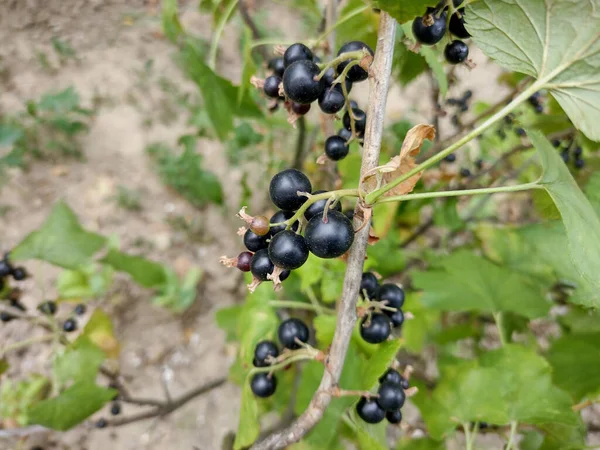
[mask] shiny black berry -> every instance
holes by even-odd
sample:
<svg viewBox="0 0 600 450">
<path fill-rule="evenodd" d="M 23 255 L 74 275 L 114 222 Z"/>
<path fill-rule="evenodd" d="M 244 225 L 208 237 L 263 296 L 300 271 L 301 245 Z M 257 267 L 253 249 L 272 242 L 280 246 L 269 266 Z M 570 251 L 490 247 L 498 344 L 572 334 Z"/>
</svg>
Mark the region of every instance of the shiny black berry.
<svg viewBox="0 0 600 450">
<path fill-rule="evenodd" d="M 3 311 L 1 311 L 0 314 L 0 321 L 6 323 L 11 321 L 15 319 L 15 316 L 7 312 Z"/>
<path fill-rule="evenodd" d="M 111 415 L 119 415 L 121 412 L 121 404 L 117 402 L 114 402 L 111 406 L 111 407 L 110 411 Z"/>
<path fill-rule="evenodd" d="M 255 252 L 261 249 L 267 248 L 268 244 L 267 244 L 268 235 L 263 236 L 259 236 L 253 232 L 249 228 L 245 233 L 243 238 L 244 244 L 250 252 Z"/>
<path fill-rule="evenodd" d="M 368 316 L 364 317 L 360 324 L 360 335 L 367 343 L 376 344 L 386 341 L 391 332 L 391 323 L 389 319 L 385 314 L 377 313 L 373 313 L 370 318 Z"/>
<path fill-rule="evenodd" d="M 63 330 L 66 332 L 72 332 L 76 330 L 77 328 L 77 322 L 72 318 L 68 318 L 63 324 Z"/>
<path fill-rule="evenodd" d="M 345 128 L 342 128 L 338 131 L 337 135 L 343 138 L 345 142 L 348 142 L 352 136 L 352 131 Z"/>
<path fill-rule="evenodd" d="M 574 154 L 576 158 L 578 158 L 582 156 L 583 151 L 582 147 L 579 146 L 574 149 L 573 154 Z"/>
<path fill-rule="evenodd" d="M 335 72 L 334 68 L 329 68 L 325 73 L 322 78 L 327 88 L 332 88 L 336 89 L 340 92 L 344 92 L 343 91 L 341 83 L 336 83 L 334 86 L 334 81 L 337 79 L 339 74 Z M 352 81 L 346 77 L 345 83 L 347 94 L 351 92 L 353 85 Z"/>
<path fill-rule="evenodd" d="M 11 274 L 13 270 L 12 266 L 10 264 L 6 258 L 5 258 L 1 260 L 0 261 L 0 278 L 3 278 Z"/>
<path fill-rule="evenodd" d="M 253 364 L 257 367 L 264 367 L 270 364 L 266 361 L 268 357 L 276 358 L 280 354 L 276 344 L 271 341 L 262 341 L 257 344 L 255 350 Z"/>
<path fill-rule="evenodd" d="M 452 163 L 456 161 L 456 155 L 454 154 L 449 154 L 444 158 L 444 162 L 445 161 L 449 163 Z"/>
<path fill-rule="evenodd" d="M 377 402 L 373 399 L 367 399 L 366 397 L 362 397 L 359 401 L 356 406 L 356 410 L 360 418 L 366 422 L 371 424 L 375 424 L 380 422 L 384 419 L 386 414 L 384 409 L 381 408 Z"/>
<path fill-rule="evenodd" d="M 264 398 L 269 397 L 275 393 L 277 382 L 275 375 L 266 373 L 257 373 L 252 377 L 251 382 L 251 389 L 254 394 L 259 397 Z"/>
<path fill-rule="evenodd" d="M 291 107 L 292 111 L 296 114 L 302 116 L 306 114 L 310 111 L 312 105 L 308 104 L 303 104 L 292 102 Z"/>
<path fill-rule="evenodd" d="M 403 289 L 398 286 L 394 284 L 388 283 L 384 283 L 379 289 L 377 299 L 382 302 L 386 302 L 387 306 L 398 309 L 402 308 L 405 300 L 405 294 Z"/>
<path fill-rule="evenodd" d="M 317 201 L 310 205 L 307 209 L 304 214 L 306 219 L 309 220 L 317 214 L 322 215 L 324 211 L 325 207 L 327 203 L 327 199 L 323 199 L 318 201 Z M 341 204 L 338 200 L 333 208 L 330 207 L 329 211 L 334 210 L 341 212 Z M 313 195 L 316 195 L 325 193 L 328 191 L 322 190 L 313 192 Z"/>
<path fill-rule="evenodd" d="M 308 47 L 301 43 L 296 43 L 287 48 L 283 56 L 283 63 L 285 70 L 293 63 L 297 61 L 310 60 L 312 63 L 313 57 L 313 53 Z"/>
<path fill-rule="evenodd" d="M 270 197 L 273 203 L 282 210 L 291 211 L 298 209 L 308 199 L 304 196 L 300 196 L 296 193 L 301 192 L 311 193 L 312 187 L 309 179 L 301 172 L 295 169 L 287 169 L 276 174 L 271 180 L 269 189 Z"/>
<path fill-rule="evenodd" d="M 299 103 L 304 104 L 311 103 L 319 98 L 325 87 L 325 83 L 322 79 L 314 80 L 319 75 L 320 70 L 316 64 L 311 61 L 305 60 L 295 62 L 285 69 L 283 80 L 283 85 L 286 96 L 293 101 Z"/>
<path fill-rule="evenodd" d="M 275 75 L 273 75 L 266 78 L 264 82 L 263 90 L 265 94 L 269 97 L 277 99 L 281 97 L 279 93 L 279 86 L 283 79 Z"/>
<path fill-rule="evenodd" d="M 74 309 L 74 313 L 79 316 L 84 315 L 86 311 L 86 306 L 83 304 L 78 304 Z"/>
<path fill-rule="evenodd" d="M 25 269 L 22 267 L 17 267 L 12 270 L 11 274 L 14 280 L 18 281 L 22 281 L 23 280 L 27 277 L 27 273 Z"/>
<path fill-rule="evenodd" d="M 446 45 L 444 50 L 444 54 L 447 62 L 453 64 L 457 64 L 462 62 L 466 60 L 468 56 L 469 52 L 468 46 L 463 41 L 455 40 Z"/>
<path fill-rule="evenodd" d="M 389 368 L 378 380 L 380 384 L 383 383 L 391 383 L 400 385 L 401 384 L 403 379 L 404 379 L 402 375 L 397 371 L 395 369 Z"/>
<path fill-rule="evenodd" d="M 579 158 L 575 160 L 574 165 L 576 169 L 582 169 L 585 165 L 585 161 L 582 159 Z"/>
<path fill-rule="evenodd" d="M 344 106 L 345 102 L 345 98 L 342 92 L 334 87 L 329 87 L 324 89 L 322 93 L 319 97 L 318 102 L 320 108 L 324 113 L 329 114 L 334 114 L 340 111 Z"/>
<path fill-rule="evenodd" d="M 38 310 L 44 314 L 49 315 L 53 315 L 56 313 L 57 307 L 56 302 L 52 301 L 47 301 L 40 303 L 38 306 Z"/>
<path fill-rule="evenodd" d="M 304 343 L 308 342 L 309 336 L 309 332 L 308 328 L 304 322 L 296 318 L 291 318 L 281 323 L 278 329 L 278 338 L 283 347 L 293 350 L 299 349 L 301 346 L 296 340 L 296 339 Z"/>
<path fill-rule="evenodd" d="M 349 147 L 346 140 L 342 136 L 332 135 L 334 136 L 329 136 L 325 142 L 325 146 L 324 147 L 326 156 L 330 159 L 334 161 L 338 161 L 344 159 L 348 155 L 349 151 Z"/>
<path fill-rule="evenodd" d="M 404 391 L 400 385 L 393 383 L 385 382 L 380 385 L 378 391 L 379 397 L 377 398 L 377 402 L 381 408 L 387 411 L 391 411 L 399 409 L 402 407 L 405 401 L 405 395 Z"/>
<path fill-rule="evenodd" d="M 270 60 L 268 64 L 268 68 L 273 71 L 274 75 L 281 77 L 279 78 L 283 77 L 284 69 L 285 71 L 284 61 L 282 57 L 278 57 Z"/>
<path fill-rule="evenodd" d="M 429 20 L 432 20 L 432 24 L 428 26 L 424 22 L 424 17 L 416 17 L 412 24 L 412 29 L 415 39 L 422 44 L 433 45 L 440 41 L 446 32 L 446 13 L 442 13 L 438 18 L 435 14 L 431 14 L 425 17 L 425 22 L 429 23 Z"/>
<path fill-rule="evenodd" d="M 338 211 L 334 210 L 329 210 L 325 222 L 323 216 L 319 215 L 314 216 L 307 224 L 305 232 L 305 239 L 310 251 L 317 256 L 323 258 L 335 258 L 341 256 L 349 250 L 353 242 L 354 236 L 354 231 L 352 223 L 345 215 Z"/>
<path fill-rule="evenodd" d="M 397 424 L 401 423 L 402 419 L 402 414 L 400 410 L 398 409 L 399 410 L 390 411 L 386 412 L 386 418 L 390 424 Z"/>
<path fill-rule="evenodd" d="M 267 275 L 271 275 L 274 269 L 274 263 L 270 260 L 267 249 L 263 248 L 255 252 L 254 256 L 252 257 L 251 264 L 251 272 L 254 277 L 262 281 L 268 281 Z"/>
<path fill-rule="evenodd" d="M 238 255 L 236 267 L 241 271 L 244 272 L 249 272 L 250 270 L 250 265 L 253 255 L 251 252 L 243 252 Z"/>
<path fill-rule="evenodd" d="M 363 135 L 366 127 L 366 113 L 362 110 L 358 108 L 353 108 L 352 110 L 354 114 L 355 122 L 355 130 L 358 135 L 361 136 Z M 346 129 L 351 131 L 351 119 L 347 110 L 343 117 L 343 124 Z"/>
<path fill-rule="evenodd" d="M 372 57 L 374 53 L 372 49 L 365 43 L 360 41 L 352 41 L 344 44 L 338 51 L 338 56 L 344 53 L 356 51 L 365 49 Z M 353 82 L 359 82 L 368 79 L 368 72 L 358 65 L 354 65 L 349 70 L 346 77 Z M 337 67 L 337 72 L 341 74 L 351 60 L 347 60 L 340 63 Z"/>
<path fill-rule="evenodd" d="M 368 299 L 374 299 L 379 289 L 379 284 L 378 280 L 374 274 L 370 272 L 364 272 L 362 276 L 360 287 L 360 294 L 364 299 L 365 292 Z"/>
<path fill-rule="evenodd" d="M 398 310 L 394 312 L 389 311 L 385 311 L 390 319 L 391 322 L 393 327 L 396 328 L 401 327 L 404 321 L 404 314 L 402 310 Z"/>
<path fill-rule="evenodd" d="M 269 221 L 272 224 L 278 223 L 282 223 L 293 217 L 294 213 L 291 211 L 286 211 L 280 210 L 271 217 Z M 282 231 L 286 229 L 286 225 L 279 225 L 275 226 L 270 227 L 269 235 L 273 236 Z M 297 221 L 292 224 L 291 231 L 297 231 L 299 224 Z"/>
<path fill-rule="evenodd" d="M 308 247 L 305 241 L 304 237 L 290 230 L 284 230 L 273 237 L 269 243 L 268 254 L 271 261 L 278 267 L 289 270 L 293 270 L 299 268 L 305 263 L 309 255 Z"/>
<path fill-rule="evenodd" d="M 467 168 L 461 168 L 460 171 L 460 176 L 464 178 L 470 177 L 471 175 L 471 171 Z"/>
<path fill-rule="evenodd" d="M 452 34 L 457 37 L 462 39 L 466 39 L 470 37 L 469 33 L 465 27 L 465 12 L 464 8 L 460 8 L 457 12 L 461 15 L 455 13 L 451 16 L 449 24 L 449 29 Z"/>
<path fill-rule="evenodd" d="M 107 426 L 107 422 L 106 419 L 102 418 L 101 418 L 95 423 L 95 427 L 101 429 L 106 427 Z"/>
</svg>

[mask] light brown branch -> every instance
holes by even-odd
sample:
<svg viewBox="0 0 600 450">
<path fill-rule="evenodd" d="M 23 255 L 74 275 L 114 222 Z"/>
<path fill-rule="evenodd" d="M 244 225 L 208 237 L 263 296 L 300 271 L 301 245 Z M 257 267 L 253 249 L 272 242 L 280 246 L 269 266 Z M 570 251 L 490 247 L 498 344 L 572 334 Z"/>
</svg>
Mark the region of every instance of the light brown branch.
<svg viewBox="0 0 600 450">
<path fill-rule="evenodd" d="M 331 400 L 331 389 L 338 384 L 351 337 L 356 321 L 356 305 L 369 235 L 369 227 L 365 227 L 356 233 L 354 243 L 349 254 L 343 288 L 339 307 L 335 334 L 326 363 L 326 369 L 318 389 L 305 412 L 288 427 L 255 444 L 251 449 L 258 450 L 282 449 L 298 441 L 312 429 L 321 419 Z M 383 129 L 384 116 L 390 78 L 396 27 L 396 22 L 386 13 L 382 11 L 380 15 L 380 21 L 377 46 L 374 60 L 369 71 L 370 90 L 361 174 L 365 173 L 378 165 Z M 355 225 L 359 225 L 360 220 L 355 217 Z"/>
</svg>

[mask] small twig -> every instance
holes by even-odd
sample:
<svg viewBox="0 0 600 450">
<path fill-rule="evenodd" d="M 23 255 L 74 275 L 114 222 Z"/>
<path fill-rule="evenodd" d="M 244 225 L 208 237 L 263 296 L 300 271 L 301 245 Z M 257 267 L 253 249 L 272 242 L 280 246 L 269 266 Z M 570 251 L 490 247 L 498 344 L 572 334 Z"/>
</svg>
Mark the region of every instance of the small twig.
<svg viewBox="0 0 600 450">
<path fill-rule="evenodd" d="M 516 435 L 517 437 L 518 422 L 516 421 L 511 421 L 510 426 L 510 433 L 508 442 L 506 446 L 506 450 L 512 450 L 513 447 L 515 443 Z"/>
<path fill-rule="evenodd" d="M 297 122 L 298 126 L 298 134 L 297 136 L 295 153 L 292 167 L 298 170 L 302 170 L 303 162 L 305 153 L 304 148 L 305 150 L 306 133 L 307 129 L 306 124 L 306 120 L 304 116 L 300 116 Z"/>
</svg>

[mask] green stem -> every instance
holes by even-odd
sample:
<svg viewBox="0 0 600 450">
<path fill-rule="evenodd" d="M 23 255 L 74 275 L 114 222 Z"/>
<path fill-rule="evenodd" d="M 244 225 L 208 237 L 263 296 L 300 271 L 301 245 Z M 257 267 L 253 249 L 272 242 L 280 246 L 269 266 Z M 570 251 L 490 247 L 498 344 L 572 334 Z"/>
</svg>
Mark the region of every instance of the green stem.
<svg viewBox="0 0 600 450">
<path fill-rule="evenodd" d="M 496 323 L 498 329 L 500 341 L 502 347 L 506 346 L 507 342 L 505 336 L 505 334 L 503 324 L 503 314 L 500 312 L 498 312 L 493 314 L 494 319 Z"/>
<path fill-rule="evenodd" d="M 221 17 L 215 29 L 213 34 L 213 38 L 210 49 L 209 53 L 208 62 L 209 67 L 214 70 L 216 65 L 216 61 L 218 46 L 219 42 L 225 26 L 231 15 L 236 8 L 239 0 L 233 0 L 230 4 L 228 8 Z"/>
<path fill-rule="evenodd" d="M 250 47 L 253 48 L 266 45 L 291 45 L 297 41 L 283 41 L 279 38 L 265 38 L 263 39 L 257 39 L 253 41 Z"/>
<path fill-rule="evenodd" d="M 465 437 L 466 450 L 472 450 L 473 448 L 472 444 L 473 445 L 471 432 L 469 423 L 463 423 L 462 426 L 464 431 Z"/>
<path fill-rule="evenodd" d="M 336 23 L 324 31 L 322 35 L 317 38 L 317 40 L 312 43 L 312 46 L 317 46 L 321 42 L 334 30 L 339 26 L 346 22 L 357 15 L 365 11 L 370 8 L 369 4 L 355 9 L 351 11 L 347 14 L 339 19 Z"/>
<path fill-rule="evenodd" d="M 304 349 L 295 351 L 293 355 L 276 364 L 271 365 L 264 367 L 254 367 L 248 374 L 248 378 L 258 373 L 265 372 L 273 372 L 282 369 L 286 367 L 290 364 L 294 362 L 305 360 L 314 359 L 317 352 L 315 349 Z"/>
<path fill-rule="evenodd" d="M 471 441 L 470 442 L 471 448 L 473 448 L 475 443 L 475 439 L 476 439 L 479 428 L 479 423 L 477 420 L 474 424 L 471 437 Z"/>
<path fill-rule="evenodd" d="M 410 194 L 395 196 L 385 197 L 375 202 L 375 205 L 385 203 L 419 199 L 461 196 L 481 195 L 498 193 L 515 192 L 542 188 L 537 181 L 529 183 L 517 185 L 475 189 L 429 192 Z"/>
<path fill-rule="evenodd" d="M 364 57 L 366 52 L 362 50 L 358 50 L 354 51 L 348 52 L 343 53 L 322 66 L 321 71 L 317 77 L 317 79 L 321 79 L 330 68 L 335 68 L 341 63 L 348 60 L 360 61 Z"/>
<path fill-rule="evenodd" d="M 511 421 L 510 426 L 510 433 L 508 442 L 505 450 L 510 450 L 513 448 L 515 441 L 517 432 L 518 422 L 516 421 Z"/>
<path fill-rule="evenodd" d="M 421 172 L 440 161 L 482 133 L 513 110 L 534 93 L 543 85 L 544 80 L 538 80 L 522 92 L 508 104 L 486 120 L 480 125 L 448 147 L 394 180 L 382 187 L 368 194 L 365 198 L 366 204 L 373 204 L 378 198 L 404 181 Z"/>
<path fill-rule="evenodd" d="M 269 301 L 269 306 L 276 308 L 304 309 L 309 310 L 315 311 L 318 315 L 327 314 L 335 314 L 334 310 L 327 308 L 323 308 L 322 306 L 313 304 L 299 302 L 295 301 L 275 300 Z"/>
<path fill-rule="evenodd" d="M 312 287 L 308 286 L 306 290 L 305 290 L 308 297 L 317 314 L 321 315 L 325 313 L 323 308 L 320 304 L 316 296 Z"/>
<path fill-rule="evenodd" d="M 286 224 L 288 229 L 290 229 L 292 225 L 302 217 L 305 211 L 314 203 L 320 200 L 327 199 L 333 197 L 337 199 L 348 196 L 358 197 L 358 189 L 343 189 L 341 190 L 331 191 L 315 195 L 311 195 L 307 200 L 296 212 L 293 217 L 282 223 Z M 282 224 L 272 224 L 269 226 L 280 225 Z"/>
<path fill-rule="evenodd" d="M 4 355 L 11 351 L 17 350 L 28 346 L 37 343 L 53 340 L 55 335 L 50 334 L 49 335 L 45 335 L 31 338 L 27 340 L 20 341 L 13 344 L 8 345 L 2 348 L 0 355 Z"/>
</svg>

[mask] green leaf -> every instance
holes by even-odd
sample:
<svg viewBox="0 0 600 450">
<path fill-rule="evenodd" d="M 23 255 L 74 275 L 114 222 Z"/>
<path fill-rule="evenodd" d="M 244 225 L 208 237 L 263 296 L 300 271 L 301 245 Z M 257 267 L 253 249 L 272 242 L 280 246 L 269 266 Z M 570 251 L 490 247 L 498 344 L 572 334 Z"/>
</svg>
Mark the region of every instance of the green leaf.
<svg viewBox="0 0 600 450">
<path fill-rule="evenodd" d="M 376 245 L 370 246 L 367 249 L 368 257 L 372 265 L 372 269 L 381 274 L 384 278 L 393 275 L 400 273 L 406 265 L 406 259 L 405 254 L 400 247 L 400 242 L 397 233 L 390 232 L 387 236 L 379 240 Z"/>
<path fill-rule="evenodd" d="M 339 14 L 336 30 L 336 44 L 339 49 L 345 42 L 359 40 L 365 43 L 375 50 L 377 41 L 378 15 L 372 9 L 366 6 L 364 0 L 349 0 Z"/>
<path fill-rule="evenodd" d="M 410 293 L 407 296 L 405 304 L 406 304 L 405 310 L 410 312 L 414 315 L 413 319 L 405 321 L 402 327 L 402 333 L 404 341 L 404 347 L 409 351 L 415 353 L 422 353 L 429 336 L 434 333 L 439 326 L 440 322 L 441 312 L 437 310 L 433 310 L 425 307 L 416 294 Z"/>
<path fill-rule="evenodd" d="M 389 367 L 394 360 L 401 346 L 401 340 L 396 339 L 380 344 L 377 350 L 369 359 L 364 367 L 364 370 L 362 378 L 362 388 L 365 390 L 371 390 L 378 382 L 378 380 Z"/>
<path fill-rule="evenodd" d="M 77 382 L 82 381 L 94 381 L 99 368 L 106 357 L 105 353 L 92 343 L 88 337 L 82 335 L 71 344 L 62 352 L 55 355 L 53 363 L 53 368 L 55 379 L 60 385 L 64 385 L 71 381 Z"/>
<path fill-rule="evenodd" d="M 29 421 L 29 417 L 28 413 L 31 406 L 43 399 L 47 394 L 50 389 L 50 382 L 45 376 L 34 374 L 24 380 L 17 382 L 8 378 L 3 380 L 0 384 L 0 417 L 13 419 L 19 424 L 23 426 L 27 425 Z"/>
<path fill-rule="evenodd" d="M 72 111 L 79 106 L 80 97 L 72 86 L 64 90 L 57 93 L 44 94 L 38 104 L 38 109 L 41 111 L 45 111 L 57 113 L 66 113 Z"/>
<path fill-rule="evenodd" d="M 600 129 L 597 125 L 600 120 L 600 47 L 600 18 L 595 1 L 532 0 L 506 1 L 481 0 L 467 6 L 467 28 L 476 44 L 488 56 L 505 68 L 539 78 L 534 85 L 540 89 L 547 89 L 556 99 L 574 124 L 593 140 L 600 141 Z"/>
<path fill-rule="evenodd" d="M 242 363 L 251 366 L 255 347 L 258 342 L 264 340 L 272 339 L 275 334 L 279 321 L 275 313 L 272 308 L 264 304 L 246 304 L 243 309 L 238 320 L 238 333 L 240 344 L 240 356 Z"/>
<path fill-rule="evenodd" d="M 420 46 L 419 52 L 424 58 L 438 84 L 440 95 L 443 99 L 446 95 L 448 90 L 448 80 L 444 69 L 444 65 L 440 62 L 438 54 L 430 48 L 426 46 Z"/>
<path fill-rule="evenodd" d="M 585 189 L 585 193 L 595 210 L 597 215 L 600 217 L 600 172 L 594 172 L 590 177 L 587 184 Z"/>
<path fill-rule="evenodd" d="M 107 356 L 114 359 L 118 357 L 119 351 L 119 343 L 115 337 L 111 319 L 105 312 L 100 309 L 95 309 L 92 315 L 84 327 L 82 335 L 86 337 L 96 346 L 105 352 Z"/>
<path fill-rule="evenodd" d="M 553 368 L 553 379 L 558 386 L 570 392 L 577 402 L 587 394 L 600 394 L 600 333 L 588 334 L 566 335 L 554 342 L 548 353 L 547 358 Z"/>
<path fill-rule="evenodd" d="M 186 274 L 183 281 L 180 280 L 177 274 L 172 270 L 165 268 L 165 282 L 159 286 L 158 293 L 152 300 L 153 304 L 165 308 L 169 309 L 176 313 L 182 313 L 192 305 L 196 299 L 198 294 L 197 290 L 197 286 L 202 276 L 202 271 L 197 267 L 192 267 Z"/>
<path fill-rule="evenodd" d="M 444 441 L 437 441 L 433 439 L 429 438 L 415 438 L 411 439 L 402 439 L 398 445 L 397 450 L 445 450 L 446 448 Z"/>
<path fill-rule="evenodd" d="M 84 230 L 73 212 L 64 202 L 60 201 L 55 206 L 41 228 L 31 233 L 10 252 L 12 260 L 38 259 L 69 269 L 76 269 L 85 264 L 90 262 L 92 257 L 104 246 L 106 239 L 100 235 Z"/>
<path fill-rule="evenodd" d="M 414 286 L 424 291 L 421 299 L 424 305 L 431 308 L 447 311 L 478 311 L 491 313 L 502 312 L 512 312 L 530 318 L 542 316 L 548 312 L 550 306 L 540 289 L 530 284 L 527 279 L 518 273 L 504 267 L 497 266 L 486 259 L 475 255 L 465 250 L 461 250 L 438 260 L 438 265 L 442 270 L 435 269 L 424 272 L 418 272 L 413 275 Z"/>
<path fill-rule="evenodd" d="M 257 68 L 252 55 L 252 43 L 253 43 L 251 30 L 247 27 L 245 27 L 243 37 L 243 47 L 242 51 L 243 57 L 242 71 L 240 83 L 238 90 L 237 103 L 241 104 L 247 92 L 251 85 L 250 80 L 252 76 L 257 72 Z"/>
<path fill-rule="evenodd" d="M 397 73 L 397 77 L 401 84 L 405 86 L 414 80 L 427 69 L 427 64 L 425 59 L 421 54 L 410 51 L 405 45 L 400 44 L 395 48 L 393 66 Z"/>
<path fill-rule="evenodd" d="M 240 305 L 230 307 L 221 309 L 216 312 L 215 317 L 216 322 L 218 326 L 226 332 L 226 337 L 227 341 L 233 341 L 237 337 L 238 321 L 243 308 L 244 307 Z"/>
<path fill-rule="evenodd" d="M 315 317 L 313 321 L 313 328 L 314 326 L 317 341 L 319 344 L 319 348 L 327 348 L 332 342 L 335 331 L 336 325 L 336 317 L 332 315 L 320 315 Z"/>
<path fill-rule="evenodd" d="M 6 359 L 2 358 L 1 360 L 0 358 L 0 376 L 7 371 L 9 367 L 10 367 L 8 361 L 7 363 Z"/>
<path fill-rule="evenodd" d="M 163 0 L 162 13 L 162 24 L 165 35 L 171 42 L 176 42 L 179 36 L 185 32 L 179 20 L 178 13 L 178 5 L 177 0 Z"/>
<path fill-rule="evenodd" d="M 10 147 L 23 136 L 22 130 L 18 127 L 14 125 L 10 124 L 6 124 L 0 123 L 0 148 L 5 147 Z"/>
<path fill-rule="evenodd" d="M 38 424 L 53 429 L 63 431 L 67 430 L 80 423 L 100 409 L 117 395 L 117 391 L 113 389 L 109 389 L 97 386 L 93 381 L 80 381 L 71 386 L 56 397 L 42 401 L 34 405 L 29 411 L 29 419 L 31 424 Z"/>
<path fill-rule="evenodd" d="M 600 287 L 600 227 L 600 220 L 588 200 L 578 186 L 558 154 L 547 139 L 539 131 L 528 131 L 528 136 L 540 154 L 544 171 L 540 183 L 553 199 L 560 213 L 566 231 L 571 258 L 574 266 L 582 276 L 593 286 Z M 600 307 L 600 295 L 597 289 L 589 300 L 589 306 Z"/>
<path fill-rule="evenodd" d="M 111 248 L 105 257 L 100 260 L 100 262 L 109 265 L 118 271 L 128 273 L 133 279 L 137 283 L 146 288 L 152 288 L 164 284 L 166 280 L 164 267 L 160 264 L 141 257 L 128 255 Z"/>
<path fill-rule="evenodd" d="M 438 3 L 433 0 L 379 0 L 374 3 L 381 9 L 387 12 L 401 24 L 413 19 L 417 16 L 423 15 L 427 7 L 434 6 Z"/>
<path fill-rule="evenodd" d="M 258 403 L 256 398 L 252 392 L 250 386 L 250 380 L 247 380 L 244 384 L 242 391 L 242 397 L 240 411 L 240 416 L 234 444 L 234 450 L 240 450 L 249 447 L 255 442 L 259 435 L 260 429 L 258 410 Z"/>
</svg>

